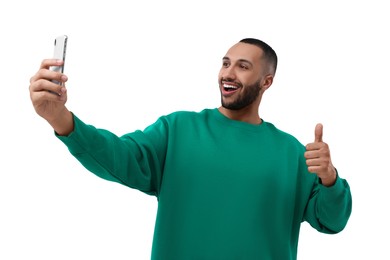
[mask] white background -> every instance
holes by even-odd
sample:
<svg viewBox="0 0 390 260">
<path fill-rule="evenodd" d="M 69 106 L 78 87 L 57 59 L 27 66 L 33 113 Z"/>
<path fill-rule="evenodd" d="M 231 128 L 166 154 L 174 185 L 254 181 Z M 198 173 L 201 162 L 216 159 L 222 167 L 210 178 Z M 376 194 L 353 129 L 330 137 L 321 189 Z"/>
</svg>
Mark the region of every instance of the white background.
<svg viewBox="0 0 390 260">
<path fill-rule="evenodd" d="M 324 123 L 324 140 L 330 144 L 333 161 L 343 178 L 348 179 L 353 195 L 353 212 L 346 229 L 337 235 L 320 234 L 306 223 L 302 225 L 297 259 L 390 259 L 389 247 L 389 143 L 388 104 L 390 44 L 388 29 L 390 22 L 386 1 L 286 1 L 157 1 L 61 1 L 14 1 L 1 1 L 0 8 L 0 113 L 1 117 L 0 196 L 0 259 L 149 259 L 157 203 L 155 198 L 112 182 L 105 181 L 88 172 L 69 154 L 65 146 L 56 139 L 50 126 L 34 112 L 28 94 L 29 79 L 37 70 L 42 59 L 52 57 L 54 36 L 67 33 L 69 40 L 65 73 L 69 76 L 67 106 L 85 122 L 110 130 L 119 135 L 145 127 L 156 120 L 158 116 L 178 110 L 198 110 L 220 106 L 217 77 L 222 57 L 230 46 L 245 37 L 256 37 L 268 42 L 279 55 L 279 66 L 274 84 L 265 94 L 260 110 L 263 119 L 292 134 L 305 143 L 313 141 L 315 123 Z"/>
</svg>

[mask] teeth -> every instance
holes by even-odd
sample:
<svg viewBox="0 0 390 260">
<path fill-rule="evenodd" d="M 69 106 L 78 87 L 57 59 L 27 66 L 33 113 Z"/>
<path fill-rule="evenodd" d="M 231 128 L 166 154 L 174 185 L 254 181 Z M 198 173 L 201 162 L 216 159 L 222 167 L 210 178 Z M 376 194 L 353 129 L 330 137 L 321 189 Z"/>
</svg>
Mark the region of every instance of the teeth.
<svg viewBox="0 0 390 260">
<path fill-rule="evenodd" d="M 238 87 L 232 85 L 224 84 L 224 86 L 223 84 L 224 88 L 229 89 L 237 89 Z"/>
</svg>

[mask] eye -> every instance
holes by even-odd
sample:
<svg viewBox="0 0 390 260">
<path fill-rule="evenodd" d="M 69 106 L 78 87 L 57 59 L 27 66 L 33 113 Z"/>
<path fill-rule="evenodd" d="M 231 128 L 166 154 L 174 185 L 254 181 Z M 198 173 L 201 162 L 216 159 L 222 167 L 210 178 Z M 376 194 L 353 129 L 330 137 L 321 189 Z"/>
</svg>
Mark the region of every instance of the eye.
<svg viewBox="0 0 390 260">
<path fill-rule="evenodd" d="M 229 62 L 225 61 L 223 61 L 222 66 L 226 68 L 229 67 Z"/>
<path fill-rule="evenodd" d="M 240 64 L 240 68 L 244 70 L 248 70 L 250 68 L 245 64 Z"/>
</svg>

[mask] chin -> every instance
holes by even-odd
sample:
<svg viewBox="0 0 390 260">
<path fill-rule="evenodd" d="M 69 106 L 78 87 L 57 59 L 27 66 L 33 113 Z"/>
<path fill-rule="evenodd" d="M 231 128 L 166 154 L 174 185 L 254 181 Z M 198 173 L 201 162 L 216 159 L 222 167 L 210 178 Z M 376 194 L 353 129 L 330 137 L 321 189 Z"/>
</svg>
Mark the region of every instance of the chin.
<svg viewBox="0 0 390 260">
<path fill-rule="evenodd" d="M 237 111 L 242 109 L 246 107 L 243 107 L 233 103 L 225 104 L 227 103 L 222 102 L 222 107 L 228 110 L 230 110 Z"/>
</svg>

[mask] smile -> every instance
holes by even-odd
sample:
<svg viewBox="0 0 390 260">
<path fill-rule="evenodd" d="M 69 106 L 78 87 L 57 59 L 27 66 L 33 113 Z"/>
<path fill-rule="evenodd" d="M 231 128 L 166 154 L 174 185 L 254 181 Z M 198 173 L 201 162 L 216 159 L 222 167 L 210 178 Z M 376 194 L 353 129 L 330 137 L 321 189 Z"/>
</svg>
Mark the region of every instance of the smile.
<svg viewBox="0 0 390 260">
<path fill-rule="evenodd" d="M 239 88 L 236 86 L 227 84 L 223 84 L 223 89 L 227 92 L 233 92 L 237 90 Z"/>
</svg>

